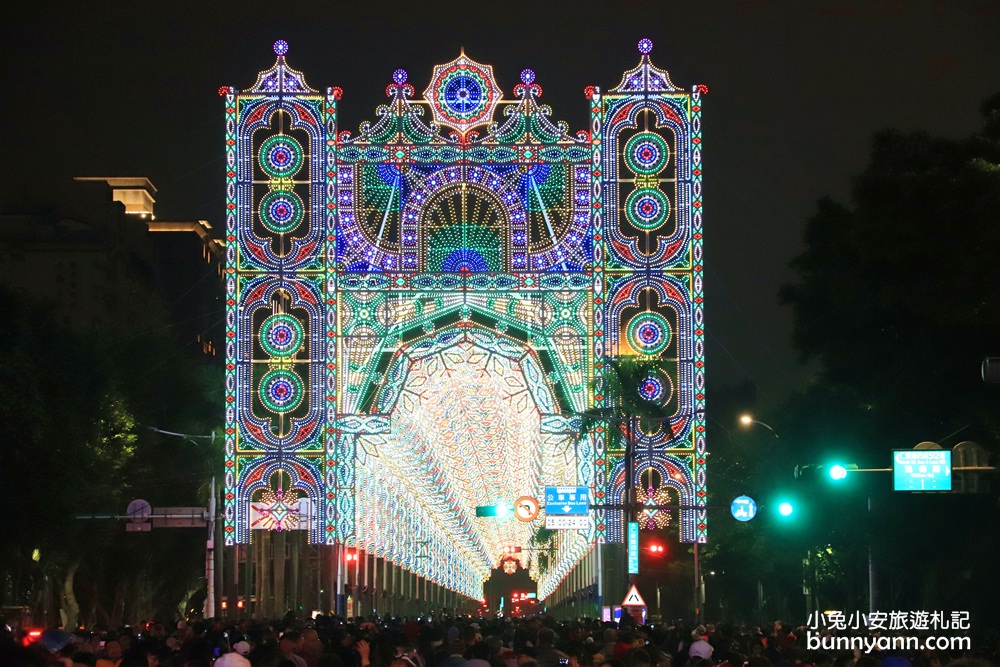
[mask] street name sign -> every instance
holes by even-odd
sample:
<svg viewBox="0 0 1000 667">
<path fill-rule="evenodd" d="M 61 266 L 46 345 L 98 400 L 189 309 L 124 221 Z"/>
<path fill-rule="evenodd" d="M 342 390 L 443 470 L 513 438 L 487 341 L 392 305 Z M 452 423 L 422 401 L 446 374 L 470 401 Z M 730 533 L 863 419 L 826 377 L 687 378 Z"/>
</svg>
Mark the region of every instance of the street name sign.
<svg viewBox="0 0 1000 667">
<path fill-rule="evenodd" d="M 638 522 L 629 522 L 627 528 L 627 548 L 628 574 L 639 574 L 639 526 Z"/>
<path fill-rule="evenodd" d="M 893 475 L 895 491 L 952 491 L 952 477 L 951 450 L 923 449 L 909 449 L 907 450 L 893 450 Z"/>
<path fill-rule="evenodd" d="M 589 487 L 583 486 L 570 486 L 566 487 L 554 486 L 546 486 L 545 491 L 545 508 L 547 516 L 560 515 L 589 515 Z"/>
</svg>

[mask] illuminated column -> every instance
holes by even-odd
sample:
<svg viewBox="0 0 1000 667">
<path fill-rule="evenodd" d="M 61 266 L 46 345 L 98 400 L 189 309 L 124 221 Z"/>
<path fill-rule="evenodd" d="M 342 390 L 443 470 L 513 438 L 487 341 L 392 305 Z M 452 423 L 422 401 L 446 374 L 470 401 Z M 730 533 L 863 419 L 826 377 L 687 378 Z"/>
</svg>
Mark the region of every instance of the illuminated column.
<svg viewBox="0 0 1000 667">
<path fill-rule="evenodd" d="M 705 542 L 707 535 L 705 461 L 703 273 L 701 96 L 708 88 L 698 85 L 686 91 L 672 83 L 668 72 L 653 66 L 649 55 L 654 45 L 647 38 L 639 41 L 640 64 L 624 73 L 620 84 L 604 93 L 593 90 L 594 129 L 600 131 L 601 191 L 602 230 L 609 243 L 601 248 L 604 261 L 604 344 L 607 357 L 635 356 L 652 363 L 649 378 L 640 386 L 640 397 L 661 409 L 668 418 L 653 434 L 642 434 L 643 447 L 652 451 L 650 465 L 669 472 L 662 481 L 687 506 L 678 513 L 681 542 Z M 612 497 L 623 497 L 634 483 L 622 468 L 623 446 L 608 442 L 605 492 Z M 607 512 L 603 532 L 608 541 L 621 542 L 624 537 L 622 511 Z"/>
<path fill-rule="evenodd" d="M 325 97 L 306 85 L 304 77 L 285 63 L 288 44 L 280 40 L 273 45 L 277 60 L 271 68 L 259 73 L 255 85 L 240 91 L 225 86 L 219 91 L 226 104 L 226 319 L 224 542 L 228 546 L 250 542 L 252 531 L 305 530 L 314 544 L 329 541 L 322 441 L 326 408 L 326 325 L 323 297 L 328 230 L 333 218 L 325 194 L 329 179 Z M 301 497 L 315 512 L 315 520 L 299 526 L 298 501 Z M 283 572 L 261 573 L 262 583 L 275 576 L 276 593 L 285 593 Z M 264 607 L 272 589 L 257 589 Z M 262 570 L 266 559 L 258 559 Z"/>
</svg>

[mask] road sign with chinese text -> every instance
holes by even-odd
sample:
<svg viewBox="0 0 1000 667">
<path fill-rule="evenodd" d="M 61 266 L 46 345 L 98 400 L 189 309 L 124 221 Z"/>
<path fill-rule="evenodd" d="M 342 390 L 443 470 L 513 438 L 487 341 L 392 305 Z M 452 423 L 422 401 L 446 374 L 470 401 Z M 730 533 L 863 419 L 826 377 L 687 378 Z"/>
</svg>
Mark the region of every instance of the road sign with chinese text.
<svg viewBox="0 0 1000 667">
<path fill-rule="evenodd" d="M 639 526 L 638 522 L 628 522 L 627 541 L 628 574 L 639 574 Z"/>
<path fill-rule="evenodd" d="M 547 515 L 589 515 L 589 487 L 581 486 L 560 487 L 548 485 L 545 489 L 545 507 Z"/>
<path fill-rule="evenodd" d="M 952 450 L 923 449 L 893 450 L 893 474 L 895 491 L 952 491 L 951 461 Z"/>
</svg>

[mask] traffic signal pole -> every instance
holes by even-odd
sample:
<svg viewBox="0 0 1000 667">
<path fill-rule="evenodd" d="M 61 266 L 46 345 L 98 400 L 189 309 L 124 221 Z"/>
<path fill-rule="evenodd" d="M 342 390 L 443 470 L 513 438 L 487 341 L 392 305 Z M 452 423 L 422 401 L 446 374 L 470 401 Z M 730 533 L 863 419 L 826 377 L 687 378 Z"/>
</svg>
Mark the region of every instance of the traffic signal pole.
<svg viewBox="0 0 1000 667">
<path fill-rule="evenodd" d="M 830 479 L 839 484 L 849 476 L 861 473 L 892 473 L 895 468 L 860 468 L 853 464 L 804 464 L 795 466 L 794 476 L 797 480 L 821 474 L 825 470 L 829 473 Z M 869 613 L 874 613 L 876 609 L 877 595 L 877 587 L 876 566 L 873 553 L 872 538 L 874 531 L 874 521 L 872 513 L 872 494 L 871 485 L 867 484 L 866 502 L 867 518 L 867 543 L 868 607 Z M 953 466 L 951 472 L 976 472 L 997 471 L 997 466 Z M 833 473 L 836 468 L 840 469 L 837 475 Z"/>
<path fill-rule="evenodd" d="M 625 426 L 625 468 L 626 480 L 622 504 L 597 504 L 589 505 L 589 509 L 618 510 L 622 511 L 626 530 L 628 523 L 635 521 L 637 506 L 635 498 L 635 471 L 636 465 L 635 436 L 636 420 L 642 418 L 631 415 L 620 417 L 591 415 L 603 421 Z M 696 537 L 693 546 L 693 563 L 694 577 L 693 594 L 695 617 L 696 623 L 701 621 L 702 580 L 700 568 L 700 545 Z M 662 504 L 652 505 L 643 504 L 641 509 L 658 510 L 671 509 L 705 511 L 718 508 L 711 508 L 707 505 Z M 603 607 L 603 565 L 601 557 L 601 550 L 599 544 L 595 546 L 597 553 L 597 571 L 598 605 Z M 636 583 L 637 575 L 626 574 L 626 589 Z M 645 418 L 649 421 L 660 423 L 667 421 L 671 418 Z"/>
<path fill-rule="evenodd" d="M 635 473 L 635 453 L 633 427 L 635 418 L 630 416 L 626 424 L 626 449 L 625 453 L 626 465 L 626 478 L 624 502 L 626 508 L 624 515 L 627 530 L 629 524 L 635 521 L 635 485 L 634 481 Z M 629 574 L 626 567 L 626 591 L 629 586 L 635 584 L 638 574 Z"/>
<path fill-rule="evenodd" d="M 634 431 L 638 417 L 630 415 L 623 419 L 607 419 L 608 422 L 625 423 L 625 454 L 626 480 L 622 504 L 601 504 L 589 505 L 590 509 L 606 509 L 622 510 L 626 526 L 636 520 L 637 505 L 635 499 L 635 472 L 636 464 Z M 695 618 L 696 624 L 701 621 L 702 581 L 700 565 L 699 543 L 696 538 L 693 544 L 693 568 L 694 574 L 693 595 Z M 650 505 L 643 504 L 642 509 L 659 510 L 672 509 L 709 510 L 708 505 L 682 505 L 678 504 Z M 603 605 L 603 574 L 599 546 L 597 546 L 598 565 L 598 604 Z M 636 584 L 638 575 L 626 574 L 626 590 L 632 585 Z M 668 418 L 652 420 L 658 422 L 668 421 Z"/>
</svg>

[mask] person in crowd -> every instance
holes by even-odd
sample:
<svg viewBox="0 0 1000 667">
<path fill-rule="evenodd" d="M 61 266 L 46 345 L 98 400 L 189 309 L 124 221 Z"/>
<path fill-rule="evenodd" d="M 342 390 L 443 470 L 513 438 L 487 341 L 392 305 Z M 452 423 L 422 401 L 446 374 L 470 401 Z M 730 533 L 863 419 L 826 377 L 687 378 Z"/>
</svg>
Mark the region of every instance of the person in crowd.
<svg viewBox="0 0 1000 667">
<path fill-rule="evenodd" d="M 708 640 L 707 629 L 704 625 L 700 625 L 692 632 L 691 639 L 691 643 L 688 648 L 687 652 L 692 666 L 696 667 L 698 660 L 708 660 L 711 666 L 711 659 L 715 649 Z"/>
<path fill-rule="evenodd" d="M 294 663 L 295 667 L 308 667 L 306 661 L 300 654 L 300 652 L 304 644 L 304 640 L 301 634 L 295 631 L 285 631 L 279 640 L 279 651 L 285 660 L 289 660 Z"/>
<path fill-rule="evenodd" d="M 121 642 L 117 639 L 110 639 L 105 642 L 100 656 L 96 661 L 96 667 L 119 667 L 121 662 L 123 653 Z"/>
<path fill-rule="evenodd" d="M 566 667 L 569 663 L 569 657 L 565 652 L 558 650 L 555 646 L 555 632 L 549 627 L 542 627 L 537 634 L 537 649 L 535 659 L 540 667 Z"/>
</svg>

